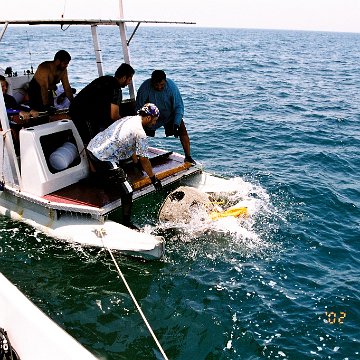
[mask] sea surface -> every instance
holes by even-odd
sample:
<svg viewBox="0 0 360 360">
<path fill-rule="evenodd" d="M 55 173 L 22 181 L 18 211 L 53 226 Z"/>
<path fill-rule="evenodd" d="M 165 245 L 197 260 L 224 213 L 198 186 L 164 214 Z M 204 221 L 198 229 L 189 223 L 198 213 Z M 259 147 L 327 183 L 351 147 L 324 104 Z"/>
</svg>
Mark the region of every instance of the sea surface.
<svg viewBox="0 0 360 360">
<path fill-rule="evenodd" d="M 134 217 L 139 225 L 165 237 L 167 251 L 161 261 L 145 261 L 117 255 L 116 260 L 168 358 L 173 360 L 298 359 L 360 359 L 360 67 L 360 34 L 181 27 L 140 27 L 130 44 L 132 64 L 136 70 L 135 83 L 136 88 L 156 69 L 163 69 L 179 86 L 185 105 L 185 120 L 190 136 L 193 157 L 204 165 L 205 171 L 228 179 L 237 189 L 231 198 L 246 201 L 251 211 L 249 218 L 238 220 L 228 218 L 207 227 L 194 221 L 178 230 L 158 224 L 157 213 L 162 201 L 159 197 L 140 200 L 135 205 Z M 54 240 L 23 224 L 0 217 L 0 271 L 19 287 L 33 302 L 100 359 L 162 359 L 160 352 L 133 303 L 106 250 L 87 249 Z M 45 60 L 51 60 L 55 52 L 62 48 L 70 52 L 72 59 L 68 69 L 71 84 L 79 90 L 97 76 L 90 31 L 86 27 L 62 29 L 55 27 L 9 27 L 0 45 L 0 66 L 20 73 Z M 101 26 L 99 36 L 106 73 L 112 75 L 122 61 L 118 30 Z M 150 144 L 170 150 L 182 152 L 179 140 L 167 138 L 160 130 Z"/>
</svg>

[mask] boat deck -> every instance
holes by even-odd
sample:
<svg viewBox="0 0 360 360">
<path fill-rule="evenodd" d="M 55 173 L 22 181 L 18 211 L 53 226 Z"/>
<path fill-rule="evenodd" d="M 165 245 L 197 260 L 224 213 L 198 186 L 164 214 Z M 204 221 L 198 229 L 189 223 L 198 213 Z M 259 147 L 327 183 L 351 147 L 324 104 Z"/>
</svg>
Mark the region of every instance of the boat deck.
<svg viewBox="0 0 360 360">
<path fill-rule="evenodd" d="M 87 178 L 43 196 L 37 196 L 31 193 L 24 191 L 18 193 L 17 196 L 22 197 L 30 201 L 51 209 L 69 212 L 75 212 L 85 214 L 90 214 L 97 217 L 106 215 L 115 210 L 121 206 L 121 194 L 119 190 L 115 188 L 105 188 L 96 182 L 90 177 Z M 200 173 L 202 170 L 201 166 L 188 163 L 184 163 L 184 157 L 179 154 L 152 147 L 149 150 L 149 158 L 153 167 L 153 171 L 159 180 L 165 185 L 175 182 L 189 176 Z M 134 191 L 133 198 L 136 199 L 155 191 L 149 178 L 146 173 L 135 168 L 130 160 L 124 167 Z M 32 119 L 25 124 L 23 124 L 17 115 L 12 118 L 12 128 L 18 131 L 23 127 L 27 128 L 35 124 L 40 126 L 39 122 L 44 124 L 69 118 L 66 113 L 62 112 L 58 114 L 47 117 Z M 19 146 L 19 139 L 16 135 L 13 142 Z"/>
<path fill-rule="evenodd" d="M 120 192 L 116 189 L 112 189 L 101 187 L 93 182 L 88 178 L 44 196 L 41 197 L 52 204 L 53 206 L 57 204 L 62 206 L 66 205 L 70 206 L 83 206 L 101 209 L 106 212 L 114 209 L 119 206 L 120 198 Z M 200 172 L 199 167 L 183 162 L 183 157 L 179 155 L 157 149 L 150 148 L 149 151 L 154 173 L 165 184 L 170 183 L 177 180 L 181 177 Z M 128 175 L 129 180 L 134 190 L 134 198 L 136 198 L 154 191 L 149 178 L 146 173 L 135 168 L 129 162 L 124 168 Z"/>
</svg>

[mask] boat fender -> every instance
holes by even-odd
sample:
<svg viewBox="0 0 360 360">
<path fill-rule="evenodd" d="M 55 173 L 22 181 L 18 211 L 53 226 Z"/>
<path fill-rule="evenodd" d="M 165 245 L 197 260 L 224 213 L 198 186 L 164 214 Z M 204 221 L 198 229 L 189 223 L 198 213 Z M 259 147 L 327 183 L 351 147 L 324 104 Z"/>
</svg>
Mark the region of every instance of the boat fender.
<svg viewBox="0 0 360 360">
<path fill-rule="evenodd" d="M 12 347 L 6 331 L 2 328 L 0 328 L 0 360 L 20 360 L 20 358 L 17 353 Z"/>
</svg>

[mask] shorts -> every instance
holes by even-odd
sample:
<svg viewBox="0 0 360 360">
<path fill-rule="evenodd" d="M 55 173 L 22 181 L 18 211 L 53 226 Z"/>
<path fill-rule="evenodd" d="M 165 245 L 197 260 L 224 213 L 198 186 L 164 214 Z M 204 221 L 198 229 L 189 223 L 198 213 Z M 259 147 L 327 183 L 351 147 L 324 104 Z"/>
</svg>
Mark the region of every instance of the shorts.
<svg viewBox="0 0 360 360">
<path fill-rule="evenodd" d="M 127 180 L 127 175 L 122 167 L 114 165 L 110 162 L 106 161 L 102 161 L 98 159 L 89 151 L 87 151 L 88 156 L 96 172 L 92 174 L 93 180 L 100 185 L 112 188 L 119 188 L 124 195 L 132 193 L 132 189 L 130 185 Z"/>
<path fill-rule="evenodd" d="M 29 83 L 28 93 L 29 99 L 29 103 L 31 108 L 38 111 L 44 111 L 45 109 L 42 98 L 41 91 L 41 87 L 37 81 L 33 77 L 32 79 Z M 54 101 L 53 92 L 52 90 L 48 90 L 48 104 L 52 106 L 54 105 Z"/>
<path fill-rule="evenodd" d="M 166 137 L 173 136 L 174 134 L 173 126 L 173 122 L 171 121 L 162 126 L 165 128 L 165 133 Z M 145 128 L 145 132 L 147 136 L 152 137 L 154 137 L 156 129 L 151 129 Z M 180 124 L 179 132 L 179 136 L 181 136 L 186 133 L 185 132 L 184 129 L 185 131 L 184 121 L 182 120 Z"/>
</svg>

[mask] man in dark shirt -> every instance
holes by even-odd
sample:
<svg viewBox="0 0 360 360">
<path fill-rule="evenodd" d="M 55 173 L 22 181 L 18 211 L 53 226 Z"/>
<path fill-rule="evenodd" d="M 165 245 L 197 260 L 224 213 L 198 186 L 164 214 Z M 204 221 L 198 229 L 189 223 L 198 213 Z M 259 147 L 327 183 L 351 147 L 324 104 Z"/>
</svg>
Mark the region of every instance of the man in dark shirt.
<svg viewBox="0 0 360 360">
<path fill-rule="evenodd" d="M 121 111 L 120 106 L 122 99 L 122 92 L 121 88 L 128 86 L 131 82 L 135 71 L 129 64 L 124 63 L 115 71 L 115 76 L 105 75 L 94 80 L 83 89 L 79 93 L 72 101 L 69 108 L 70 116 L 78 130 L 81 137 L 85 145 L 96 135 L 121 117 Z"/>
</svg>

